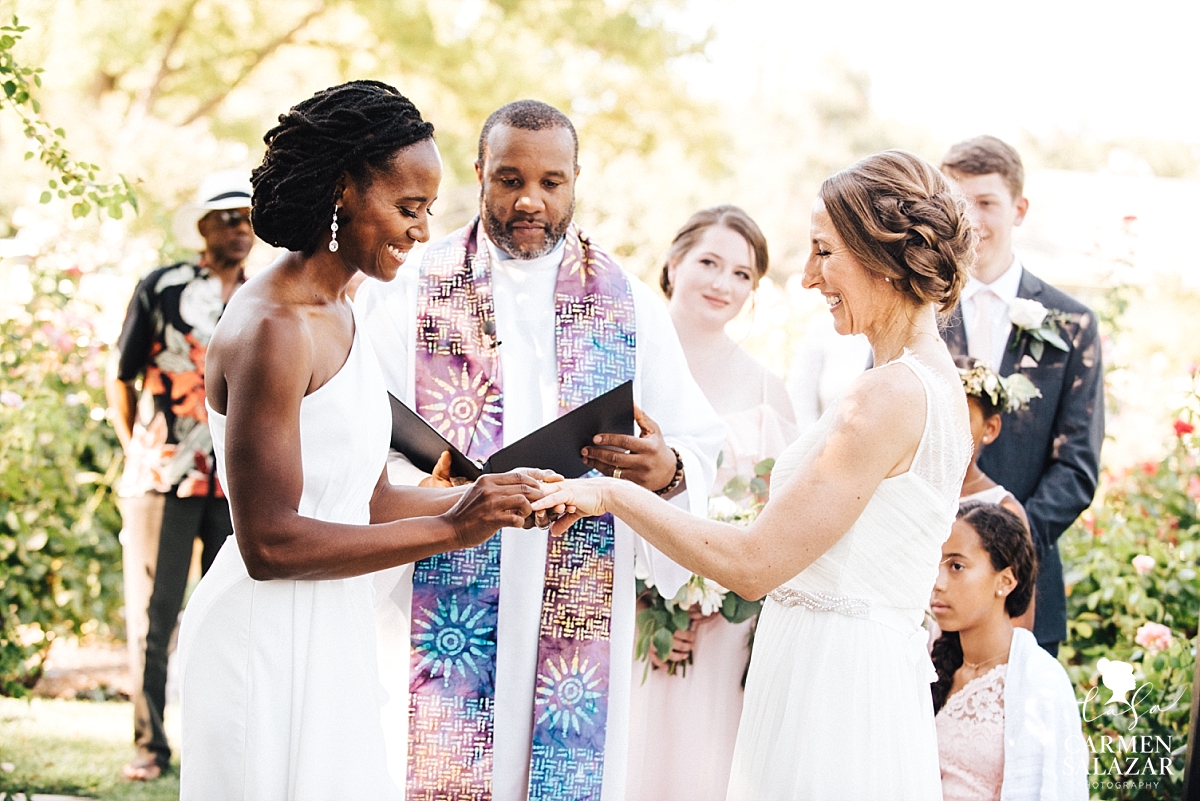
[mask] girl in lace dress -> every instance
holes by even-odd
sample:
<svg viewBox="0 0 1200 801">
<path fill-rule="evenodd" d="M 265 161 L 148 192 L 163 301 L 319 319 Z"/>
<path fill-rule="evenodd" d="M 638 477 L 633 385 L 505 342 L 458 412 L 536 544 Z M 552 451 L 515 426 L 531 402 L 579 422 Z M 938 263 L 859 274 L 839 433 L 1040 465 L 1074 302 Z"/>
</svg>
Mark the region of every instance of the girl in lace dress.
<svg viewBox="0 0 1200 801">
<path fill-rule="evenodd" d="M 767 242 L 760 229 L 741 208 L 723 205 L 696 212 L 676 235 L 667 254 L 659 284 L 669 299 L 669 311 L 694 378 L 727 427 L 727 436 L 712 493 L 717 496 L 733 477 L 754 478 L 755 464 L 778 457 L 797 435 L 793 412 L 783 381 L 745 351 L 725 331 L 725 326 L 738 315 L 768 268 Z M 693 660 L 685 671 L 665 671 L 654 649 L 649 650 L 654 667 L 642 682 L 643 666 L 636 665 L 631 709 L 628 801 L 718 801 L 725 797 L 743 698 L 742 680 L 749 658 L 749 640 L 753 619 L 735 625 L 717 613 L 704 617 L 695 611 L 690 628 L 678 631 L 669 661 Z"/>
<path fill-rule="evenodd" d="M 1012 618 L 1021 616 L 1031 600 L 1037 571 L 1036 556 L 1030 534 L 1018 516 L 994 503 L 970 502 L 962 506 L 949 538 L 942 547 L 943 557 L 930 605 L 943 631 L 933 648 L 933 661 L 939 677 L 933 688 L 944 801 L 1007 801 L 1011 799 L 1086 799 L 1086 755 L 1074 693 L 1062 665 L 1038 646 L 1030 631 L 1014 627 Z"/>
</svg>

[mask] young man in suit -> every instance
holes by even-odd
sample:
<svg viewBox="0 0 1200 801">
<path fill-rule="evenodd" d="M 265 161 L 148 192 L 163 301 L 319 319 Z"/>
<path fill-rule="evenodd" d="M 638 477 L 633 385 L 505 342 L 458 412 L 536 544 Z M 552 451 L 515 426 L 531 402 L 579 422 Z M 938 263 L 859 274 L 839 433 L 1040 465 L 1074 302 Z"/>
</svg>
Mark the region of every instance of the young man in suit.
<svg viewBox="0 0 1200 801">
<path fill-rule="evenodd" d="M 968 284 L 951 314 L 946 336 L 951 352 L 984 360 L 1003 377 L 1021 371 L 1042 393 L 1023 411 L 1004 415 L 1001 434 L 983 452 L 978 463 L 985 473 L 1012 492 L 1026 509 L 1039 558 L 1034 633 L 1039 643 L 1054 655 L 1066 634 L 1066 608 L 1062 566 L 1057 539 L 1092 502 L 1097 482 L 1100 450 L 1104 435 L 1104 385 L 1097 317 L 1090 309 L 1027 271 L 1012 251 L 1012 230 L 1022 223 L 1029 206 L 1023 194 L 1024 172 L 1020 156 L 1012 147 L 995 137 L 982 136 L 953 145 L 940 165 L 971 203 L 971 218 L 979 236 L 976 261 Z M 1032 332 L 1046 331 L 1046 341 L 1040 341 Z"/>
</svg>

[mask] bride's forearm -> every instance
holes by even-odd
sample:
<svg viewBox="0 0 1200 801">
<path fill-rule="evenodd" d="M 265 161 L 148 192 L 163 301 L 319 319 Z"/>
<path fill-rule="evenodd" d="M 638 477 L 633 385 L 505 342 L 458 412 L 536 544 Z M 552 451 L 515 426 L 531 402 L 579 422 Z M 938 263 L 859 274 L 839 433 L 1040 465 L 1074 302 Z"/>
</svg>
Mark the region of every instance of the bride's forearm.
<svg viewBox="0 0 1200 801">
<path fill-rule="evenodd" d="M 756 599 L 774 588 L 761 586 L 756 565 L 758 551 L 752 534 L 746 529 L 698 517 L 662 500 L 654 494 L 629 481 L 606 479 L 594 479 L 604 482 L 604 507 L 619 518 L 668 557 L 693 572 L 711 579 L 747 599 Z"/>
</svg>

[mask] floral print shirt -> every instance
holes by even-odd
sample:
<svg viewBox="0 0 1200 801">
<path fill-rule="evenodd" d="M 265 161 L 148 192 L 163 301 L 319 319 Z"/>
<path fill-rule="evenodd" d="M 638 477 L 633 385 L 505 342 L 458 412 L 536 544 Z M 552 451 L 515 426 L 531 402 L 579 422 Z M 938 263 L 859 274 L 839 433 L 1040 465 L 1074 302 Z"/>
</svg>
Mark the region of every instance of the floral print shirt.
<svg viewBox="0 0 1200 801">
<path fill-rule="evenodd" d="M 179 263 L 154 270 L 140 282 L 130 302 L 118 345 L 118 378 L 129 384 L 142 377 L 142 396 L 119 492 L 124 497 L 151 491 L 173 494 L 181 498 L 223 495 L 214 475 L 215 464 L 204 395 L 205 354 L 214 329 L 224 309 L 222 281 L 202 265 Z"/>
</svg>

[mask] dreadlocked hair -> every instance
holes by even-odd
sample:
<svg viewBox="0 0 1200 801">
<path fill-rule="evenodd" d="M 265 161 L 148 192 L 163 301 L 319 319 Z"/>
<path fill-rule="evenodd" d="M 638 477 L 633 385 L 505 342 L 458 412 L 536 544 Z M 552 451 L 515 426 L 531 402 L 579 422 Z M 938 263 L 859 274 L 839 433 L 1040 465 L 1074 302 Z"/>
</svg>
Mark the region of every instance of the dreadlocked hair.
<svg viewBox="0 0 1200 801">
<path fill-rule="evenodd" d="M 993 569 L 999 572 L 1010 566 L 1018 585 L 1005 597 L 1005 611 L 1011 619 L 1025 613 L 1033 596 L 1037 573 L 1037 558 L 1031 536 L 1019 517 L 998 504 L 973 501 L 961 505 L 956 518 L 973 527 L 989 557 Z M 931 686 L 935 714 L 943 707 L 949 696 L 955 673 L 964 662 L 959 632 L 943 631 L 933 646 L 931 656 L 938 678 Z"/>
<path fill-rule="evenodd" d="M 423 120 L 417 108 L 394 87 L 374 80 L 357 80 L 324 90 L 291 108 L 264 137 L 267 148 L 261 164 L 252 172 L 252 220 L 255 234 L 271 245 L 311 255 L 330 224 L 339 179 L 346 173 L 363 188 L 369 186 L 374 173 L 384 171 L 397 150 L 432 137 L 433 125 Z"/>
</svg>

